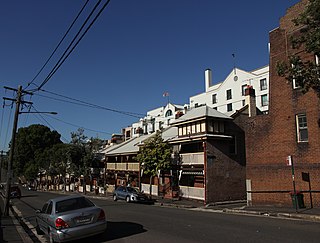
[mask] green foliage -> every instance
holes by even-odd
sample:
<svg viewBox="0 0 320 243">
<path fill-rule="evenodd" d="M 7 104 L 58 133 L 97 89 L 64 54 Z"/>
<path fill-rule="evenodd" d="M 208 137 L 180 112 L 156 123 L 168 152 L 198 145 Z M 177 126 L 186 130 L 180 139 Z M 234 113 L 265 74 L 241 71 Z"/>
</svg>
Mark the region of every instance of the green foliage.
<svg viewBox="0 0 320 243">
<path fill-rule="evenodd" d="M 41 125 L 31 125 L 28 127 L 20 128 L 17 133 L 16 138 L 16 144 L 14 156 L 14 171 L 16 175 L 22 175 L 27 171 L 29 176 L 34 176 L 40 169 L 44 167 L 46 162 L 45 158 L 41 155 L 46 149 L 51 147 L 55 144 L 61 144 L 60 135 L 57 131 L 51 131 L 48 127 Z"/>
<path fill-rule="evenodd" d="M 89 170 L 93 165 L 97 163 L 97 160 L 94 154 L 94 149 L 98 146 L 99 146 L 101 139 L 100 141 L 97 139 L 93 139 L 94 141 L 92 144 L 92 139 L 88 140 L 88 137 L 84 135 L 84 129 L 80 128 L 75 132 L 71 133 L 71 137 L 72 139 L 71 143 L 76 146 L 76 147 L 78 151 L 81 156 L 81 158 L 78 164 L 76 165 L 72 165 L 72 168 L 78 170 L 74 170 L 74 174 L 76 174 L 88 176 L 89 174 Z"/>
<path fill-rule="evenodd" d="M 309 0 L 309 3 L 306 8 L 304 12 L 297 18 L 293 20 L 296 26 L 301 26 L 300 35 L 292 37 L 291 40 L 292 47 L 297 49 L 303 46 L 307 52 L 316 55 L 320 58 L 320 0 Z M 313 61 L 308 61 L 302 60 L 300 56 L 297 54 L 289 57 L 288 63 L 282 61 L 277 63 L 276 67 L 278 75 L 284 77 L 288 80 L 292 82 L 294 80 L 301 88 L 304 93 L 312 89 L 316 92 L 320 99 L 320 66 Z"/>
<path fill-rule="evenodd" d="M 172 149 L 169 144 L 162 139 L 161 132 L 157 132 L 156 135 L 148 139 L 140 150 L 136 158 L 140 162 L 143 169 L 144 174 L 151 176 L 156 176 L 159 169 L 160 170 L 167 170 L 171 168 L 171 159 Z"/>
</svg>

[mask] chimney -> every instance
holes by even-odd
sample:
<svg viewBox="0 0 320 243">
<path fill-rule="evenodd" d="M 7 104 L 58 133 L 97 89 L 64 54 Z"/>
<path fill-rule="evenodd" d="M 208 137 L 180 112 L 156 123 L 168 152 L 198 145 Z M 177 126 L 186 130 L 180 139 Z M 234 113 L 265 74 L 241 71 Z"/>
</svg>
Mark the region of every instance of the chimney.
<svg viewBox="0 0 320 243">
<path fill-rule="evenodd" d="M 211 69 L 206 69 L 205 72 L 205 91 L 206 93 L 209 89 L 209 88 L 212 84 L 212 73 Z"/>
<path fill-rule="evenodd" d="M 249 117 L 253 117 L 257 115 L 256 108 L 256 102 L 255 91 L 251 85 L 248 85 L 246 89 L 245 88 L 246 104 L 248 104 L 249 110 Z"/>
</svg>

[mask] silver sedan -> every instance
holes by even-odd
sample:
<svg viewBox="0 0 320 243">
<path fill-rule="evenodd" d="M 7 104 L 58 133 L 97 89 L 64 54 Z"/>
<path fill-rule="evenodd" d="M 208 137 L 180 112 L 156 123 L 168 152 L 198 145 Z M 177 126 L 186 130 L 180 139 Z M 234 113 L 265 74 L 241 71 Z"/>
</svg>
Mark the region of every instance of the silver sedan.
<svg viewBox="0 0 320 243">
<path fill-rule="evenodd" d="M 79 239 L 102 233 L 106 230 L 107 226 L 106 216 L 104 210 L 97 206 L 86 197 L 78 195 L 72 195 L 68 196 L 64 196 L 51 199 L 43 205 L 42 210 L 36 210 L 36 223 L 37 221 L 36 229 L 38 234 L 42 234 L 44 233 L 49 236 L 51 242 L 61 242 Z"/>
</svg>

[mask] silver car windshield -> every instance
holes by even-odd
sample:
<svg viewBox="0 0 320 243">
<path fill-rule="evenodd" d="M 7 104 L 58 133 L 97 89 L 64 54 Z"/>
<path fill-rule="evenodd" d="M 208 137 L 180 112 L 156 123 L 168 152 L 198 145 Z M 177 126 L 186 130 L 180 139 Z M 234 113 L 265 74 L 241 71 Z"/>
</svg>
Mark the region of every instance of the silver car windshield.
<svg viewBox="0 0 320 243">
<path fill-rule="evenodd" d="M 59 213 L 73 210 L 89 207 L 95 206 L 94 205 L 91 201 L 84 197 L 79 197 L 81 198 L 74 198 L 61 201 L 57 202 L 56 205 L 56 213 Z"/>
</svg>

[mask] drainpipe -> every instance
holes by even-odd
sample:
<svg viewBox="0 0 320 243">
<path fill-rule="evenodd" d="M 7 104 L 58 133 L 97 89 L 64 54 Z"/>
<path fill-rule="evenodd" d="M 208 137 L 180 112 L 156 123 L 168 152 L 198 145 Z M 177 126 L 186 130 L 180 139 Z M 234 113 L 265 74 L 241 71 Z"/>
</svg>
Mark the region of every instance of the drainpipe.
<svg viewBox="0 0 320 243">
<path fill-rule="evenodd" d="M 206 176 L 207 172 L 206 174 L 207 160 L 207 142 L 205 141 L 203 142 L 204 158 L 204 205 L 206 205 L 207 199 L 207 193 Z"/>
</svg>

